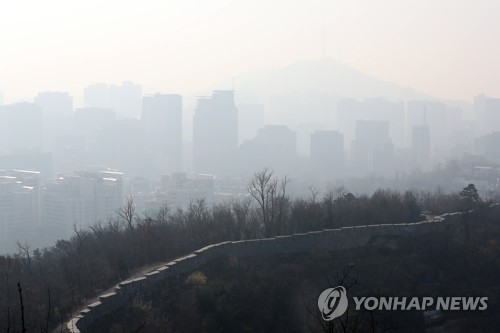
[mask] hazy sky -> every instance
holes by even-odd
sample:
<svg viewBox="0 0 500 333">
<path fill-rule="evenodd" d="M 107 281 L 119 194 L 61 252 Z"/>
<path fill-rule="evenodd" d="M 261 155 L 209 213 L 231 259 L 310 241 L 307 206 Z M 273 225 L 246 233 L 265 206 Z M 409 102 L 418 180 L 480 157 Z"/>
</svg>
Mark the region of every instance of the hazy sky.
<svg viewBox="0 0 500 333">
<path fill-rule="evenodd" d="M 500 0 L 461 1 L 457 0 L 261 0 L 243 1 L 215 0 L 143 1 L 70 0 L 21 0 L 0 2 L 0 91 L 4 92 L 6 101 L 32 96 L 39 91 L 50 90 L 70 91 L 73 95 L 80 95 L 84 86 L 96 82 L 118 83 L 129 79 L 144 85 L 146 92 L 182 92 L 205 88 L 230 88 L 215 86 L 218 81 L 262 67 L 286 65 L 305 58 L 321 57 L 323 52 L 323 29 L 326 33 L 326 55 L 340 60 L 368 74 L 415 88 L 440 97 L 470 99 L 481 91 L 500 98 Z"/>
</svg>

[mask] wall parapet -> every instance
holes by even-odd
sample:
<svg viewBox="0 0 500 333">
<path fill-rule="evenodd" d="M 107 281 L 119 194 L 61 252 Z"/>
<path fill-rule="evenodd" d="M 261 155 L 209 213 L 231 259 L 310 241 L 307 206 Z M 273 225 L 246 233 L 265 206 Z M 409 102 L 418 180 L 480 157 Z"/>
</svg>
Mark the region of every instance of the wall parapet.
<svg viewBox="0 0 500 333">
<path fill-rule="evenodd" d="M 438 215 L 431 221 L 424 221 L 412 223 L 369 225 L 343 227 L 339 229 L 327 229 L 270 238 L 223 242 L 206 246 L 184 256 L 163 264 L 139 276 L 133 277 L 117 284 L 114 291 L 98 296 L 97 301 L 90 304 L 76 316 L 69 321 L 66 326 L 70 333 L 87 332 L 90 327 L 95 320 L 118 309 L 133 297 L 140 295 L 146 295 L 154 290 L 155 285 L 158 281 L 194 270 L 213 259 L 226 256 L 253 256 L 294 253 L 315 251 L 342 250 L 366 246 L 374 236 L 405 236 L 413 234 L 423 234 L 438 230 L 442 230 L 452 223 L 461 222 L 461 212 Z"/>
</svg>

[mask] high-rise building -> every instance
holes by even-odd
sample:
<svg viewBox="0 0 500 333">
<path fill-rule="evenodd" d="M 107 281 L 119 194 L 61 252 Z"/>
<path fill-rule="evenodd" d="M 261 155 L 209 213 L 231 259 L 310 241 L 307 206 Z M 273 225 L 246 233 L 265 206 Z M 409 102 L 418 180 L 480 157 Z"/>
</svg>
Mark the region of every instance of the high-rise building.
<svg viewBox="0 0 500 333">
<path fill-rule="evenodd" d="M 351 154 L 351 170 L 355 176 L 363 176 L 369 174 L 373 174 L 385 176 L 390 176 L 393 174 L 394 156 L 394 148 L 391 140 L 389 136 L 389 126 L 388 122 L 382 121 L 356 121 L 356 136 L 352 143 Z"/>
<path fill-rule="evenodd" d="M 234 100 L 234 91 L 214 91 L 211 97 L 200 97 L 195 111 L 193 122 L 193 163 L 195 172 L 200 173 L 207 173 L 219 175 L 229 175 L 234 173 L 235 162 L 237 150 L 238 138 L 238 112 Z"/>
<path fill-rule="evenodd" d="M 84 228 L 112 217 L 117 209 L 121 207 L 123 200 L 123 187 L 122 174 L 118 172 L 102 171 L 104 172 L 76 172 L 72 174 L 58 176 L 55 180 L 46 184 L 42 199 L 42 228 L 46 233 L 45 237 L 51 237 L 55 239 L 62 237 L 68 237 L 71 233 L 75 225 L 78 228 Z"/>
<path fill-rule="evenodd" d="M 156 94 L 151 96 L 145 96 L 143 99 L 143 107 L 141 120 L 143 125 L 145 142 L 144 140 L 144 146 L 149 160 L 154 168 L 153 173 L 157 175 L 168 174 L 181 171 L 182 167 L 182 96 L 175 94 Z"/>
<path fill-rule="evenodd" d="M 112 123 L 115 121 L 115 113 L 112 109 L 108 108 L 94 107 L 87 107 L 83 108 L 78 108 L 75 113 L 74 121 L 76 130 L 77 132 L 82 133 L 88 134 L 93 133 L 104 125 Z"/>
<path fill-rule="evenodd" d="M 72 128 L 73 106 L 73 98 L 68 93 L 62 92 L 42 92 L 37 95 L 34 100 L 35 104 L 41 108 L 42 114 L 42 151 L 53 153 L 55 150 L 56 142 L 57 138 L 71 133 Z"/>
<path fill-rule="evenodd" d="M 40 107 L 33 103 L 24 103 L 19 103 L 0 106 L 0 153 L 9 153 L 23 151 L 39 151 L 41 148 L 42 134 L 42 116 Z"/>
<path fill-rule="evenodd" d="M 423 168 L 427 168 L 429 166 L 430 158 L 430 135 L 428 126 L 424 124 L 425 125 L 419 125 L 413 126 L 412 135 L 412 153 L 416 166 Z"/>
<path fill-rule="evenodd" d="M 154 162 L 147 154 L 145 150 L 144 139 L 144 133 L 140 119 L 118 119 L 111 123 L 104 124 L 101 128 L 97 129 L 95 139 L 90 142 L 89 149 L 92 164 L 104 167 L 123 171 L 129 177 L 133 177 L 142 175 L 151 176 L 149 170 Z"/>
<path fill-rule="evenodd" d="M 270 168 L 280 174 L 297 174 L 298 170 L 297 147 L 297 133 L 286 126 L 282 125 L 267 125 L 263 128 L 259 129 L 254 139 L 244 141 L 239 150 L 239 169 L 244 176 L 248 176 L 264 168 Z"/>
<path fill-rule="evenodd" d="M 474 98 L 474 110 L 476 114 L 478 125 L 479 130 L 479 134 L 486 135 L 491 133 L 500 131 L 500 98 L 491 98 L 484 95 L 479 95 Z"/>
<path fill-rule="evenodd" d="M 314 175 L 317 179 L 331 179 L 340 178 L 344 173 L 344 138 L 342 134 L 336 131 L 316 131 L 311 135 L 310 156 L 312 171 Z"/>
<path fill-rule="evenodd" d="M 125 81 L 119 86 L 111 85 L 109 88 L 109 107 L 114 109 L 118 117 L 123 118 L 128 118 L 139 119 L 141 115 L 142 90 L 142 86 L 135 84 L 130 81 Z"/>
<path fill-rule="evenodd" d="M 430 140 L 433 150 L 437 147 L 444 147 L 448 145 L 448 140 L 450 131 L 448 124 L 448 111 L 447 106 L 439 102 L 427 101 L 409 101 L 407 104 L 407 126 L 410 145 L 411 145 L 412 126 L 420 125 L 425 122 L 429 129 Z"/>
<path fill-rule="evenodd" d="M 34 171 L 16 170 L 10 170 L 8 171 L 0 171 L 0 252 L 4 253 L 9 252 L 13 252 L 16 248 L 17 240 L 21 243 L 28 243 L 33 244 L 35 232 L 40 214 L 40 194 L 39 190 L 40 186 L 39 172 Z"/>
<path fill-rule="evenodd" d="M 110 108 L 114 110 L 119 118 L 130 118 L 139 119 L 141 112 L 142 87 L 130 81 L 125 81 L 119 86 L 100 83 L 87 86 L 84 90 L 84 106 L 89 107 Z"/>
<path fill-rule="evenodd" d="M 381 98 L 377 99 L 373 98 L 362 101 L 358 101 L 353 99 L 343 99 L 338 102 L 338 119 L 339 129 L 344 135 L 348 144 L 354 139 L 355 135 L 357 121 L 386 121 L 389 125 L 389 135 L 394 145 L 399 147 L 406 146 L 405 129 L 405 110 L 404 103 L 400 102 L 392 102 Z"/>
<path fill-rule="evenodd" d="M 102 133 L 103 128 L 112 125 L 116 122 L 115 114 L 113 109 L 93 107 L 88 107 L 84 108 L 78 108 L 75 113 L 74 120 L 74 131 L 72 135 L 59 138 L 56 143 L 56 169 L 66 172 L 74 171 L 74 167 L 79 168 L 78 164 L 82 164 L 87 165 L 91 164 L 97 166 L 101 169 L 115 166 L 110 166 L 100 159 L 99 154 L 102 150 L 100 146 L 98 151 L 96 147 L 103 142 L 99 142 L 99 134 Z"/>
<path fill-rule="evenodd" d="M 84 90 L 84 107 L 92 107 L 107 108 L 110 106 L 109 97 L 109 86 L 105 84 L 101 83 L 98 83 L 87 86 Z"/>
<path fill-rule="evenodd" d="M 53 173 L 53 158 L 52 154 L 46 153 L 41 153 L 38 151 L 20 151 L 20 152 L 8 154 L 0 154 L 0 170 L 36 170 L 40 173 L 38 177 L 42 180 L 52 177 Z"/>
<path fill-rule="evenodd" d="M 35 97 L 34 102 L 36 104 L 41 108 L 43 118 L 65 117 L 69 117 L 72 115 L 73 107 L 73 98 L 66 92 L 41 92 Z"/>
</svg>

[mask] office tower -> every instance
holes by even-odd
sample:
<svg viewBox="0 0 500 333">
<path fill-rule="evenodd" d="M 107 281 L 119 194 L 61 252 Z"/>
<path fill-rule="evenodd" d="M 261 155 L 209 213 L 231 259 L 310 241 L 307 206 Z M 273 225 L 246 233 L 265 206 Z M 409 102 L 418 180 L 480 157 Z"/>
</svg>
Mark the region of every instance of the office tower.
<svg viewBox="0 0 500 333">
<path fill-rule="evenodd" d="M 238 133 L 239 145 L 245 140 L 254 138 L 258 130 L 264 126 L 264 104 L 238 104 Z"/>
<path fill-rule="evenodd" d="M 79 168 L 78 163 L 87 165 L 91 164 L 100 166 L 100 168 L 110 167 L 99 160 L 99 153 L 95 148 L 98 144 L 98 137 L 101 130 L 108 125 L 114 124 L 116 120 L 115 115 L 112 109 L 93 107 L 77 108 L 74 118 L 74 133 L 70 136 L 58 138 L 56 143 L 57 147 L 56 152 L 56 166 L 57 170 L 70 171 L 75 170 L 70 167 L 75 167 Z"/>
<path fill-rule="evenodd" d="M 143 99 L 142 121 L 144 132 L 144 146 L 146 153 L 154 168 L 153 172 L 157 175 L 168 174 L 181 171 L 182 167 L 182 96 L 175 94 L 156 94 L 151 96 L 145 96 Z"/>
<path fill-rule="evenodd" d="M 400 147 L 405 146 L 406 141 L 405 134 L 405 110 L 404 103 L 400 102 L 392 102 L 379 98 L 377 99 L 373 98 L 362 101 L 358 101 L 353 99 L 343 99 L 338 102 L 338 119 L 339 129 L 344 135 L 347 143 L 351 143 L 355 136 L 356 121 L 386 121 L 389 125 L 389 135 L 394 145 Z"/>
<path fill-rule="evenodd" d="M 40 107 L 44 118 L 67 117 L 71 117 L 73 110 L 73 98 L 66 92 L 41 92 L 34 98 L 34 103 Z"/>
<path fill-rule="evenodd" d="M 385 176 L 390 176 L 393 174 L 394 156 L 394 148 L 391 140 L 389 136 L 389 126 L 388 122 L 380 121 L 356 121 L 356 136 L 352 143 L 351 154 L 351 168 L 354 175 L 359 176 L 364 176 L 368 174 L 373 174 Z"/>
<path fill-rule="evenodd" d="M 148 173 L 148 169 L 154 162 L 146 155 L 144 141 L 144 133 L 140 119 L 118 119 L 111 123 L 105 124 L 100 128 L 96 132 L 95 138 L 89 143 L 90 161 L 93 165 L 97 165 L 102 167 L 120 170 L 125 173 L 128 177 L 141 176 L 139 175 L 152 176 Z"/>
<path fill-rule="evenodd" d="M 74 122 L 76 131 L 80 133 L 87 133 L 85 134 L 93 133 L 104 125 L 112 123 L 115 121 L 115 113 L 112 109 L 108 108 L 94 107 L 87 107 L 83 108 L 78 108 L 75 113 Z"/>
<path fill-rule="evenodd" d="M 42 116 L 40 107 L 33 103 L 18 103 L 0 106 L 0 153 L 11 153 L 23 151 L 38 151 L 41 149 L 42 129 Z"/>
<path fill-rule="evenodd" d="M 407 104 L 407 124 L 408 134 L 411 135 L 413 126 L 420 125 L 422 124 L 423 119 L 426 119 L 425 123 L 428 125 L 430 140 L 433 149 L 437 147 L 444 147 L 448 145 L 449 132 L 448 121 L 448 111 L 446 106 L 442 103 L 429 101 L 409 101 Z M 410 135 L 409 140 L 411 145 L 411 137 Z"/>
<path fill-rule="evenodd" d="M 296 142 L 296 132 L 292 130 L 286 126 L 282 125 L 266 125 L 265 127 L 258 130 L 254 141 L 259 143 L 263 147 L 267 146 L 271 150 L 275 153 L 281 152 L 290 155 L 295 155 L 297 143 Z"/>
<path fill-rule="evenodd" d="M 135 84 L 130 81 L 125 81 L 119 86 L 111 85 L 109 88 L 109 107 L 113 108 L 119 118 L 128 118 L 139 119 L 141 115 L 142 95 L 142 86 Z"/>
<path fill-rule="evenodd" d="M 429 167 L 430 157 L 430 135 L 428 126 L 424 124 L 425 125 L 419 125 L 413 126 L 412 135 L 412 153 L 414 160 L 416 166 L 423 168 Z"/>
<path fill-rule="evenodd" d="M 110 104 L 109 101 L 109 89 L 108 85 L 100 83 L 96 83 L 88 86 L 84 89 L 84 107 L 91 107 L 108 108 Z"/>
<path fill-rule="evenodd" d="M 500 131 L 500 98 L 491 98 L 484 95 L 479 95 L 474 98 L 474 110 L 476 114 L 479 131 L 479 134 L 486 135 L 491 133 Z"/>
<path fill-rule="evenodd" d="M 84 90 L 84 106 L 89 107 L 110 108 L 114 110 L 119 118 L 131 118 L 138 119 L 141 114 L 141 109 L 142 87 L 130 81 L 126 81 L 118 86 L 99 83 L 87 86 Z"/>
<path fill-rule="evenodd" d="M 337 179 L 343 176 L 344 172 L 344 139 L 342 134 L 336 131 L 317 131 L 311 134 L 310 154 L 311 166 L 314 177 L 320 180 L 325 179 Z"/>
<path fill-rule="evenodd" d="M 70 134 L 72 129 L 73 105 L 73 98 L 68 93 L 62 92 L 42 92 L 37 95 L 34 100 L 35 104 L 41 108 L 42 114 L 42 151 L 46 152 L 53 153 L 56 145 L 55 141 L 57 137 Z"/>
<path fill-rule="evenodd" d="M 214 91 L 211 97 L 200 97 L 195 111 L 193 122 L 193 161 L 195 173 L 208 173 L 226 176 L 235 173 L 234 169 L 237 149 L 238 137 L 238 112 L 234 102 L 234 91 Z"/>
<path fill-rule="evenodd" d="M 239 150 L 239 169 L 244 176 L 248 176 L 264 168 L 271 168 L 279 174 L 296 174 L 298 170 L 297 167 L 298 162 L 297 155 L 297 137 L 296 132 L 283 125 L 267 125 L 263 128 L 259 129 L 254 139 L 244 141 Z"/>
</svg>

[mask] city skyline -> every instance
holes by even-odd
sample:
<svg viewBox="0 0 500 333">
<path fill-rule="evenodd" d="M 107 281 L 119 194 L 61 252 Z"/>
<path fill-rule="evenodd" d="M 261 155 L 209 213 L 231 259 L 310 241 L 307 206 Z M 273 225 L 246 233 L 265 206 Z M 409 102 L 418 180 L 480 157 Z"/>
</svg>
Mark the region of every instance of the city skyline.
<svg viewBox="0 0 500 333">
<path fill-rule="evenodd" d="M 21 222 L 10 225 L 9 234 L 17 234 L 27 224 L 49 227 L 39 218 L 66 200 L 66 195 L 51 197 L 72 179 L 81 187 L 71 187 L 75 203 L 74 210 L 88 213 L 77 225 L 104 218 L 95 205 L 88 210 L 77 208 L 105 189 L 92 188 L 82 175 L 113 171 L 123 175 L 123 183 L 104 176 L 102 184 L 119 185 L 109 199 L 108 213 L 119 206 L 127 196 L 134 197 L 139 212 L 154 213 L 166 202 L 181 208 L 202 197 L 210 205 L 245 196 L 246 181 L 260 170 L 272 170 L 276 175 L 294 178 L 294 194 L 302 194 L 309 185 L 321 190 L 345 184 L 359 191 L 372 192 L 376 183 L 397 189 L 406 182 L 423 190 L 432 189 L 435 183 L 411 184 L 413 177 L 431 177 L 443 167 L 458 163 L 459 168 L 446 169 L 451 178 L 439 184 L 448 190 L 459 189 L 468 181 L 475 181 L 481 194 L 489 196 L 499 188 L 500 160 L 497 146 L 500 130 L 500 94 L 477 88 L 496 85 L 472 86 L 473 93 L 463 101 L 445 99 L 434 92 L 387 81 L 364 65 L 355 61 L 357 55 L 369 52 L 375 62 L 381 53 L 358 49 L 359 53 L 341 52 L 328 36 L 334 26 L 326 19 L 333 9 L 352 14 L 350 18 L 341 17 L 347 30 L 365 15 L 371 16 L 352 32 L 351 41 L 363 31 L 372 23 L 380 42 L 397 49 L 403 45 L 394 31 L 394 15 L 400 13 L 400 27 L 411 26 L 428 4 L 413 5 L 412 22 L 404 22 L 400 3 L 386 7 L 367 3 L 354 9 L 349 3 L 317 1 L 304 12 L 295 12 L 304 7 L 299 1 L 278 6 L 276 2 L 239 5 L 219 0 L 211 6 L 165 5 L 153 2 L 151 8 L 142 7 L 131 17 L 132 5 L 125 3 L 112 12 L 108 2 L 94 12 L 95 4 L 60 4 L 49 12 L 61 22 L 76 14 L 76 22 L 65 22 L 64 28 L 55 35 L 43 33 L 54 21 L 40 27 L 37 42 L 30 42 L 33 58 L 15 58 L 16 63 L 38 68 L 22 84 L 23 94 L 36 89 L 21 101 L 14 101 L 9 89 L 0 90 L 0 181 L 4 201 L 11 203 L 11 211 L 0 218 L 0 224 L 13 214 Z M 66 50 L 70 62 L 79 59 L 71 56 L 84 45 L 74 44 L 84 36 L 93 40 L 76 65 L 87 69 L 85 82 L 61 60 L 57 69 L 44 64 L 44 55 L 58 55 L 61 47 Z M 13 63 L 0 78 L 0 83 L 16 89 L 11 79 L 21 79 L 23 75 Z M 163 37 L 173 52 L 162 58 L 163 41 L 138 37 L 155 25 L 158 29 L 156 37 Z M 406 47 L 402 53 L 394 51 L 390 54 L 409 63 L 419 57 L 418 48 Z M 74 34 L 79 38 L 63 45 L 48 44 L 42 49 L 36 49 L 43 42 Z M 49 8 L 41 6 L 39 16 L 28 12 L 22 19 L 34 24 L 47 15 Z M 452 8 L 446 0 L 435 7 L 437 12 L 453 9 L 456 24 L 457 12 L 467 7 L 462 4 Z M 182 19 L 173 17 L 166 25 L 161 16 L 165 12 L 186 11 Z M 32 204 L 32 219 L 16 207 L 15 202 Z M 419 71 L 422 77 L 448 78 L 444 73 Z M 37 175 L 35 185 L 24 182 L 24 171 Z M 316 40 L 301 40 L 318 28 L 321 32 Z M 174 73 L 164 75 L 171 64 L 182 75 L 184 82 Z M 400 66 L 393 60 L 393 65 L 380 72 L 389 75 Z M 189 44 L 194 53 L 179 60 L 187 48 L 181 41 Z M 150 56 L 145 67 L 135 66 L 144 56 Z M 209 79 L 203 66 L 209 66 L 216 74 Z M 110 50 L 117 53 L 112 64 L 108 63 Z M 324 20 L 318 20 L 317 9 L 322 6 Z M 163 31 L 179 25 L 183 28 L 175 32 Z M 256 58 L 246 62 L 240 58 L 251 54 Z M 363 40 L 364 48 L 375 46 L 371 41 Z M 150 19 L 150 26 L 141 21 L 143 14 Z M 304 19 L 300 23 L 287 21 L 300 16 Z M 280 23 L 280 35 L 275 35 L 277 27 L 270 22 Z M 301 47 L 298 51 L 289 48 L 288 42 Z M 412 37 L 425 36 L 427 27 Z M 205 27 L 201 39 L 194 32 Z M 154 69 L 155 76 L 147 78 L 148 69 Z M 259 60 L 258 52 L 264 52 L 266 61 Z M 457 80 L 450 86 L 459 87 L 464 81 Z M 249 9 L 262 10 L 249 17 Z M 102 36 L 94 35 L 94 29 L 101 29 Z M 429 14 L 431 22 L 437 19 L 434 12 Z M 218 44 L 232 37 L 233 43 Z M 279 9 L 283 20 L 275 20 Z M 261 49 L 272 40 L 273 47 Z M 463 40 L 475 37 L 464 33 Z M 155 80 L 160 83 L 153 89 L 151 83 Z M 243 75 L 229 75 L 239 70 Z M 169 41 L 178 34 L 184 37 Z M 50 69 L 52 75 L 41 75 Z M 416 51 L 410 58 L 406 52 Z M 260 35 L 266 30 L 271 36 Z M 62 78 L 54 87 L 49 85 Z"/>
</svg>

